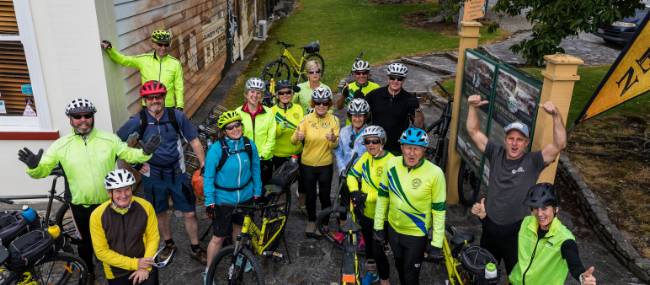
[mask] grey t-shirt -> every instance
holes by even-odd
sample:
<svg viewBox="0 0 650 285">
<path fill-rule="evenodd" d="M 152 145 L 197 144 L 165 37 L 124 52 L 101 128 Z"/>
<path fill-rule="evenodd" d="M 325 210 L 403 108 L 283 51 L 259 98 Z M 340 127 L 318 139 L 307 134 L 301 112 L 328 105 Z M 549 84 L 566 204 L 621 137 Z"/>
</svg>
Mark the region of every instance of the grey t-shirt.
<svg viewBox="0 0 650 285">
<path fill-rule="evenodd" d="M 541 151 L 526 153 L 520 158 L 515 160 L 508 160 L 503 146 L 488 142 L 486 146 L 485 154 L 490 163 L 490 167 L 489 186 L 487 191 L 486 206 L 487 215 L 494 223 L 502 225 L 516 223 L 531 213 L 529 207 L 525 206 L 523 202 L 530 187 L 535 185 L 540 173 L 545 167 L 543 157 Z"/>
</svg>

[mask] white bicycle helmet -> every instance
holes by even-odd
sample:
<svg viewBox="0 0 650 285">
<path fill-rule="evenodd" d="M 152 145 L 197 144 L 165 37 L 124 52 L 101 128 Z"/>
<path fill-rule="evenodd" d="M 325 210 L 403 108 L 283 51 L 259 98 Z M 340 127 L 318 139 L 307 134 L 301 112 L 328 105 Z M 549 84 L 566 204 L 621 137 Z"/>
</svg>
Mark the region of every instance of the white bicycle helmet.
<svg viewBox="0 0 650 285">
<path fill-rule="evenodd" d="M 116 189 L 133 185 L 135 184 L 135 179 L 133 175 L 128 171 L 124 169 L 115 169 L 108 173 L 104 180 L 105 188 L 108 190 Z"/>
<path fill-rule="evenodd" d="M 405 77 L 408 73 L 408 69 L 405 64 L 399 63 L 392 63 L 387 66 L 387 74 L 390 76 L 394 76 Z"/>
<path fill-rule="evenodd" d="M 265 89 L 265 84 L 263 80 L 259 78 L 255 77 L 250 77 L 246 82 L 245 87 L 247 91 L 250 90 L 258 90 L 263 92 Z"/>
<path fill-rule="evenodd" d="M 332 100 L 332 93 L 330 89 L 322 86 L 321 86 L 314 90 L 313 91 L 312 96 L 312 100 L 316 102 L 319 102 L 328 100 Z"/>
<path fill-rule="evenodd" d="M 66 106 L 65 110 L 65 114 L 68 115 L 82 113 L 96 113 L 96 109 L 92 102 L 87 99 L 83 98 L 77 98 L 73 100 Z"/>
<path fill-rule="evenodd" d="M 365 128 L 362 134 L 362 136 L 364 139 L 368 137 L 372 137 L 374 136 L 379 138 L 382 142 L 383 143 L 385 143 L 386 139 L 386 133 L 384 129 L 380 126 L 376 125 L 370 125 Z"/>
<path fill-rule="evenodd" d="M 367 61 L 361 60 L 359 60 L 355 62 L 354 63 L 352 66 L 352 72 L 361 71 L 367 71 L 371 68 L 369 68 L 369 64 Z"/>
<path fill-rule="evenodd" d="M 349 104 L 347 110 L 349 115 L 365 115 L 369 113 L 370 109 L 370 107 L 368 103 L 365 99 L 361 98 L 354 98 Z"/>
</svg>

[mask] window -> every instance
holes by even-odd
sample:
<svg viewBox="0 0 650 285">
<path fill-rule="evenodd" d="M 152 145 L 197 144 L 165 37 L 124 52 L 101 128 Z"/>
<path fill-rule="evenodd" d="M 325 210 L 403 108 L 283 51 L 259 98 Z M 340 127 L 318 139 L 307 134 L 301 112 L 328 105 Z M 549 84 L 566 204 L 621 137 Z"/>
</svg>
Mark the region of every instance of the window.
<svg viewBox="0 0 650 285">
<path fill-rule="evenodd" d="M 46 103 L 45 89 L 39 64 L 38 53 L 35 43 L 34 32 L 30 14 L 29 1 L 17 0 L 0 0 L 0 132 L 38 132 L 51 129 L 51 124 Z"/>
</svg>

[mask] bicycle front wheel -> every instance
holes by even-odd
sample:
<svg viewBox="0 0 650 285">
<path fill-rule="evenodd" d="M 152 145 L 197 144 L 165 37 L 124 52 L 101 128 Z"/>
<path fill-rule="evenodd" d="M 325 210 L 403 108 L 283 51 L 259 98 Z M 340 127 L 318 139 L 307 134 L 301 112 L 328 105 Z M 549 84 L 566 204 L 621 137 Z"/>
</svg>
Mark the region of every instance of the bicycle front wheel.
<svg viewBox="0 0 650 285">
<path fill-rule="evenodd" d="M 301 73 L 300 77 L 302 81 L 306 81 L 307 79 L 305 67 L 306 62 L 312 60 L 318 62 L 321 67 L 320 71 L 321 81 L 323 81 L 325 68 L 325 64 L 324 60 L 320 54 L 310 54 L 305 57 L 305 59 L 300 69 Z"/>
<path fill-rule="evenodd" d="M 63 252 L 58 252 L 48 256 L 34 266 L 30 270 L 32 274 L 32 280 L 37 282 L 39 284 L 72 284 L 85 285 L 87 281 L 88 275 L 87 268 L 83 260 L 71 254 Z"/>
<path fill-rule="evenodd" d="M 210 284 L 209 280 L 212 280 L 213 284 L 217 285 L 226 284 L 256 284 L 260 285 L 265 284 L 264 274 L 261 266 L 251 251 L 244 247 L 239 253 L 235 254 L 233 245 L 229 245 L 221 249 L 209 266 L 206 278 L 206 284 Z"/>
<path fill-rule="evenodd" d="M 280 59 L 273 61 L 264 66 L 261 76 L 261 79 L 267 82 L 271 79 L 274 79 L 276 82 L 280 80 L 290 80 L 291 73 L 288 65 Z"/>
</svg>

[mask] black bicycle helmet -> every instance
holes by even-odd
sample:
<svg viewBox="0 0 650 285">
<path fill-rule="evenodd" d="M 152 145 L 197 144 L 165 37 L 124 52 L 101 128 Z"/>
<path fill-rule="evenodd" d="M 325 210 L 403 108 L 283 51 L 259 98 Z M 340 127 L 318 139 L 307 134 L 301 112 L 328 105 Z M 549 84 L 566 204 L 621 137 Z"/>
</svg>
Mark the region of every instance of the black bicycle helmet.
<svg viewBox="0 0 650 285">
<path fill-rule="evenodd" d="M 541 208 L 547 206 L 557 206 L 558 201 L 553 188 L 553 184 L 547 183 L 538 183 L 530 188 L 524 202 L 525 205 L 534 208 Z"/>
</svg>

